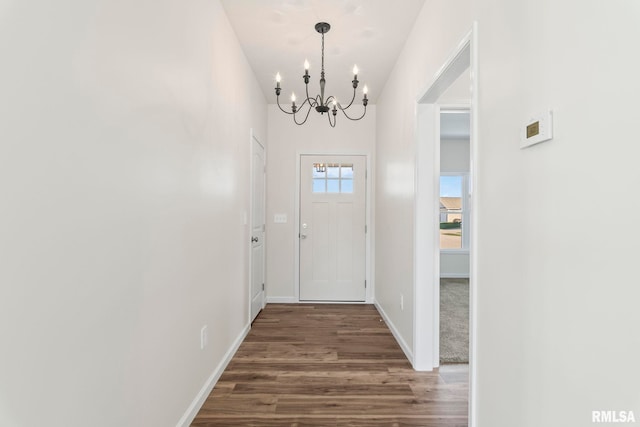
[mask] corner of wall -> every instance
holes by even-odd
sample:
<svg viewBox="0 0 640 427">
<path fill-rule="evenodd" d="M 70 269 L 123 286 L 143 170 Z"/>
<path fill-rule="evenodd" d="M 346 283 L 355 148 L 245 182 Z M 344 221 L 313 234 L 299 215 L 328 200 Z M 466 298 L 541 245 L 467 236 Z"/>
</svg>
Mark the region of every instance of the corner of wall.
<svg viewBox="0 0 640 427">
<path fill-rule="evenodd" d="M 414 357 L 413 352 L 411 348 L 406 342 L 402 336 L 399 332 L 392 320 L 387 314 L 382 307 L 378 301 L 374 299 L 374 305 L 380 314 L 404 353 L 407 358 L 412 365 L 414 364 Z"/>
</svg>

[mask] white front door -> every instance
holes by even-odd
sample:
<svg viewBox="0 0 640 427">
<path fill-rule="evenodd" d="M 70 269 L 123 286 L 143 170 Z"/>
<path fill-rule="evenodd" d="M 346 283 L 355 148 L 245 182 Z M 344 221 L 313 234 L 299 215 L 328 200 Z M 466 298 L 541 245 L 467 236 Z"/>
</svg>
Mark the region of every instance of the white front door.
<svg viewBox="0 0 640 427">
<path fill-rule="evenodd" d="M 302 155 L 300 161 L 300 228 L 299 232 L 300 246 L 300 301 L 364 301 L 366 296 L 366 156 L 318 156 Z"/>
<path fill-rule="evenodd" d="M 253 136 L 252 141 L 252 193 L 251 216 L 251 321 L 253 321 L 257 315 L 264 306 L 264 271 L 265 247 L 264 243 L 265 207 L 265 164 L 264 147 Z"/>
</svg>

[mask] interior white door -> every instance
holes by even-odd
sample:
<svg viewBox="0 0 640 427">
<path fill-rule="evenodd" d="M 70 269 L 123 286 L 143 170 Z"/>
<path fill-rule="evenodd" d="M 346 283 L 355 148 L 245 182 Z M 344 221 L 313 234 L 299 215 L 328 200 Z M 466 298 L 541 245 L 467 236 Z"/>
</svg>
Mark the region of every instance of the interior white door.
<svg viewBox="0 0 640 427">
<path fill-rule="evenodd" d="M 300 246 L 300 301 L 364 301 L 366 296 L 366 156 L 318 156 L 302 155 L 300 161 L 300 228 L 299 232 Z"/>
<path fill-rule="evenodd" d="M 264 306 L 265 296 L 264 282 L 265 270 L 264 266 L 265 252 L 264 240 L 265 230 L 265 162 L 264 147 L 253 136 L 252 141 L 252 194 L 251 217 L 251 320 L 252 322 Z"/>
</svg>

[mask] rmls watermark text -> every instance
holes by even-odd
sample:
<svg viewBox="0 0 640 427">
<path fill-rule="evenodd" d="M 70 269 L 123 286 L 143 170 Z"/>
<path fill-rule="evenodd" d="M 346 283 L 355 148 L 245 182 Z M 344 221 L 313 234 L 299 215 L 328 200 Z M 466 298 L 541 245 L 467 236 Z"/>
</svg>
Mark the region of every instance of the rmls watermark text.
<svg viewBox="0 0 640 427">
<path fill-rule="evenodd" d="M 592 423 L 635 423 L 636 421 L 635 415 L 633 411 L 613 411 L 597 410 L 592 412 Z"/>
</svg>

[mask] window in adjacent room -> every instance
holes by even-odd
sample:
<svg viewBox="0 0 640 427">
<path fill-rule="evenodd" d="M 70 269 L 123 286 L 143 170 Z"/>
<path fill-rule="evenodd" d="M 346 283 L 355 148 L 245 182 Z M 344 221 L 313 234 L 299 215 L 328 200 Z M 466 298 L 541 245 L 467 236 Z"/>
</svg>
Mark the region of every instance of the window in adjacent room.
<svg viewBox="0 0 640 427">
<path fill-rule="evenodd" d="M 469 227 L 468 220 L 468 174 L 442 174 L 440 178 L 440 249 L 447 250 L 464 250 L 468 249 L 468 231 Z"/>
</svg>

